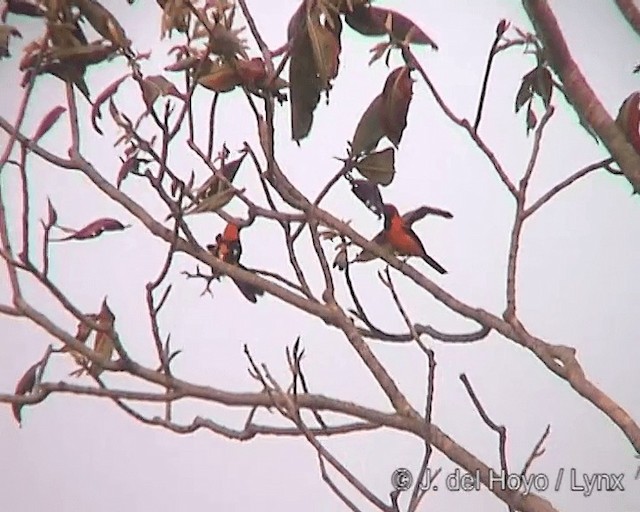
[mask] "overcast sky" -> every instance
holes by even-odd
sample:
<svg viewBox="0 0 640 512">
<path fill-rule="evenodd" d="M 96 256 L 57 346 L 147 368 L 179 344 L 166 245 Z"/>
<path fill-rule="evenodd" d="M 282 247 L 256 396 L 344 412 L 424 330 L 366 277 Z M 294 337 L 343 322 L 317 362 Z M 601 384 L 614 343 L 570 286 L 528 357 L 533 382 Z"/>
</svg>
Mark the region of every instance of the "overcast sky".
<svg viewBox="0 0 640 512">
<path fill-rule="evenodd" d="M 0 508 L 10 511 L 103 512 L 114 510 L 211 511 L 278 510 L 284 512 L 342 510 L 342 505 L 322 481 L 314 449 L 302 439 L 258 438 L 242 444 L 201 431 L 188 437 L 141 425 L 108 401 L 67 395 L 51 397 L 36 407 L 24 409 L 22 430 L 16 426 L 8 406 L 0 411 Z M 640 290 L 634 277 L 640 257 L 640 205 L 626 180 L 598 171 L 562 193 L 527 222 L 521 242 L 518 290 L 520 318 L 531 333 L 550 342 L 574 347 L 588 377 L 636 419 L 640 419 L 638 313 Z M 541 493 L 560 510 L 640 510 L 640 489 L 632 447 L 618 428 L 527 351 L 493 333 L 485 341 L 461 347 L 430 342 L 438 361 L 433 421 L 452 438 L 492 467 L 499 468 L 497 436 L 483 424 L 457 376 L 465 371 L 491 417 L 508 428 L 508 467 L 518 473 L 547 424 L 552 424 L 545 453 L 530 469 L 554 481 L 559 471 L 624 473 L 625 492 L 595 492 L 589 497 L 570 489 L 566 475 L 560 490 Z M 504 309 L 507 253 L 514 206 L 486 158 L 461 130 L 446 119 L 421 80 L 417 80 L 405 133 L 396 160 L 397 176 L 382 194 L 402 211 L 426 204 L 452 211 L 454 219 L 427 218 L 415 226 L 431 255 L 450 271 L 439 277 L 421 261 L 413 264 L 449 292 L 469 304 L 500 315 Z M 300 336 L 306 350 L 306 373 L 312 392 L 389 410 L 388 401 L 341 333 L 266 296 L 255 306 L 244 299 L 229 280 L 214 284 L 214 298 L 199 296 L 203 283 L 184 280 L 180 272 L 196 266 L 184 256 L 176 258 L 170 277 L 175 286 L 160 320 L 164 335 L 171 331 L 173 347 L 184 349 L 173 368 L 179 377 L 227 390 L 260 391 L 246 370 L 243 344 L 282 381 L 289 382 L 283 348 Z M 156 277 L 167 249 L 119 206 L 104 196 L 79 173 L 65 172 L 30 157 L 33 227 L 45 215 L 47 195 L 55 204 L 62 225 L 79 227 L 98 217 L 114 217 L 134 227 L 90 241 L 61 244 L 52 248 L 52 277 L 82 311 L 95 312 L 107 294 L 121 338 L 133 356 L 149 367 L 157 364 L 146 310 L 144 284 Z M 440 52 L 417 48 L 417 56 L 455 114 L 473 119 L 486 57 L 501 17 L 524 29 L 532 29 L 519 2 L 502 0 L 437 2 L 379 0 L 379 4 L 404 12 L 438 43 Z M 290 141 L 288 105 L 277 110 L 276 152 L 282 168 L 299 188 L 313 197 L 336 171 L 361 114 L 380 91 L 389 71 L 381 61 L 368 68 L 369 50 L 378 40 L 361 37 L 344 25 L 340 72 L 328 104 L 319 103 L 310 137 L 298 147 Z M 640 41 L 611 2 L 568 0 L 550 2 L 575 58 L 605 107 L 614 117 L 622 100 L 637 88 L 640 78 L 630 72 L 640 60 Z M 524 112 L 514 115 L 514 100 L 521 78 L 535 63 L 517 47 L 496 58 L 480 132 L 516 183 L 524 171 L 533 139 L 525 136 Z M 389 498 L 391 472 L 398 466 L 417 471 L 424 451 L 420 439 L 384 430 L 321 441 L 385 502 Z M 552 102 L 556 107 L 529 190 L 534 198 L 581 167 L 608 156 L 579 125 L 576 114 L 556 91 Z M 9 393 L 26 368 L 41 356 L 51 338 L 25 321 L 0 317 L 0 391 Z M 138 51 L 155 50 L 143 72 L 157 75 L 171 60 L 158 44 L 161 13 L 154 2 L 138 0 L 134 6 L 110 1 Z M 426 363 L 415 345 L 370 344 L 414 407 L 423 409 Z M 221 97 L 214 141 L 237 151 L 246 139 L 258 149 L 254 121 L 240 90 Z M 405 331 L 403 321 L 376 275 L 383 263 L 371 262 L 353 269 L 353 278 L 371 318 L 388 331 Z M 243 234 L 244 263 L 290 274 L 279 228 L 261 220 Z M 476 328 L 444 308 L 407 279 L 392 273 L 412 319 L 454 333 Z M 0 115 L 13 121 L 22 92 L 16 71 L 22 45 L 40 33 L 39 23 L 12 16 L 8 21 L 21 29 L 25 40 L 12 42 L 13 59 L 0 61 Z M 252 1 L 247 1 L 270 48 L 284 44 L 287 23 L 298 0 Z M 107 179 L 115 182 L 121 149 L 113 150 L 116 133 L 104 115 L 105 137 L 99 137 L 85 122 L 81 149 Z M 322 205 L 369 237 L 380 223 L 351 195 L 347 182 L 338 184 Z M 427 496 L 423 510 L 505 510 L 488 491 L 455 493 L 442 490 Z M 63 83 L 53 77 L 38 80 L 23 128 L 31 135 L 44 114 L 65 100 Z M 187 400 L 175 405 L 175 421 L 187 424 L 198 414 L 241 429 L 247 413 Z M 2 173 L 2 192 L 9 209 L 13 240 L 18 240 L 20 198 L 16 168 L 8 167 Z M 71 333 L 76 325 L 43 289 L 32 284 L 25 287 L 27 298 Z M 160 219 L 168 213 L 142 180 L 128 179 L 122 187 Z M 182 142 L 172 149 L 171 164 L 186 177 L 193 168 L 202 180 L 209 172 Z M 90 71 L 87 81 L 94 97 L 124 70 L 122 61 Z M 189 221 L 199 241 L 209 243 L 225 224 L 212 213 Z M 41 142 L 46 148 L 65 156 L 69 142 L 67 120 L 60 122 Z M 322 292 L 322 277 L 307 236 L 301 254 L 315 292 Z M 198 137 L 205 142 L 210 91 L 196 92 Z M 137 115 L 141 104 L 134 85 L 124 87 L 115 100 L 122 109 Z M 71 358 L 56 357 L 47 369 L 46 379 L 56 382 L 73 370 Z M 261 189 L 248 162 L 241 169 L 237 181 L 261 202 Z M 430 463 L 448 474 L 455 468 L 444 455 L 435 452 Z M 0 278 L 0 302 L 11 301 L 5 272 Z M 335 274 L 343 307 L 351 307 L 342 278 Z M 130 385 L 122 376 L 107 376 L 110 385 Z M 246 215 L 243 204 L 233 201 L 229 213 Z M 80 99 L 82 117 L 88 119 L 87 103 Z M 259 413 L 258 421 L 276 421 L 267 413 Z M 148 414 L 161 414 L 162 409 L 142 408 Z"/>
</svg>

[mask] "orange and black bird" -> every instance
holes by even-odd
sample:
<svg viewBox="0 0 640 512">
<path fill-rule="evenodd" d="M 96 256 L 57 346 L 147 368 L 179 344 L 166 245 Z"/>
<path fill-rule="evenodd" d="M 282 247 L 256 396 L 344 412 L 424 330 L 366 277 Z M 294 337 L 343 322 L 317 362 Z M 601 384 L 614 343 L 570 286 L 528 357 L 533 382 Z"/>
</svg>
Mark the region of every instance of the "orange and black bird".
<svg viewBox="0 0 640 512">
<path fill-rule="evenodd" d="M 393 205 L 388 203 L 383 205 L 384 223 L 384 227 L 383 231 L 385 240 L 399 256 L 416 256 L 420 257 L 429 265 L 441 274 L 445 274 L 448 272 L 442 266 L 427 254 L 422 243 L 410 226 L 399 214 L 398 209 Z"/>
<path fill-rule="evenodd" d="M 242 252 L 242 248 L 239 236 L 241 228 L 237 225 L 233 223 L 228 223 L 222 234 L 216 235 L 216 243 L 208 245 L 207 249 L 219 259 L 229 264 L 235 265 L 246 270 L 246 268 L 239 262 Z M 246 299 L 253 303 L 257 303 L 257 296 L 263 296 L 264 290 L 247 283 L 235 280 L 231 278 Z"/>
<path fill-rule="evenodd" d="M 452 218 L 453 216 L 450 212 L 436 208 L 425 206 L 410 211 L 401 216 L 395 206 L 391 204 L 384 204 L 382 208 L 384 216 L 384 228 L 371 240 L 387 250 L 401 256 L 419 256 L 442 275 L 448 273 L 443 267 L 427 254 L 421 241 L 411 228 L 412 224 L 428 215 L 433 215 L 445 218 Z M 377 258 L 373 253 L 363 250 L 353 262 L 364 262 Z"/>
</svg>

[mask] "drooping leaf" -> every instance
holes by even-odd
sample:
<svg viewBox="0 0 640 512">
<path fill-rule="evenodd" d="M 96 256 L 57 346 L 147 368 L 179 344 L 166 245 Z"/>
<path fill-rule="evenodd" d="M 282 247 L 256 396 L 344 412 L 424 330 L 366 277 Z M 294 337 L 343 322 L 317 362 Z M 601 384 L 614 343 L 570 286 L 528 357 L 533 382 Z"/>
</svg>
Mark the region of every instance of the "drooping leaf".
<svg viewBox="0 0 640 512">
<path fill-rule="evenodd" d="M 71 234 L 60 239 L 50 240 L 53 241 L 82 240 L 95 238 L 99 236 L 104 232 L 109 231 L 121 231 L 131 226 L 124 225 L 118 220 L 111 218 L 102 218 L 94 221 L 82 228 L 77 230 L 59 227 L 64 230 L 69 230 Z"/>
<path fill-rule="evenodd" d="M 410 68 L 407 66 L 401 66 L 390 73 L 385 83 L 382 95 L 383 99 L 383 105 L 381 114 L 381 121 L 384 132 L 388 139 L 397 147 L 401 141 L 404 130 L 407 124 L 407 116 L 409 107 L 413 94 L 412 90 L 413 80 L 410 75 Z"/>
<path fill-rule="evenodd" d="M 526 126 L 527 128 L 527 134 L 528 136 L 531 130 L 532 130 L 536 127 L 537 123 L 537 117 L 535 113 L 531 107 L 527 110 Z"/>
<path fill-rule="evenodd" d="M 292 139 L 297 142 L 303 139 L 309 134 L 313 121 L 313 114 L 319 101 L 323 85 L 317 74 L 313 49 L 308 33 L 305 31 L 298 35 L 290 50 L 290 65 L 289 76 L 291 100 L 291 115 Z"/>
<path fill-rule="evenodd" d="M 391 20 L 391 32 L 395 39 L 403 41 L 410 35 L 410 42 L 414 44 L 427 45 L 433 47 L 436 51 L 438 47 L 432 39 L 410 19 L 394 10 L 366 5 L 359 5 L 354 7 L 354 10 L 345 14 L 345 21 L 352 29 L 365 36 L 382 36 L 387 34 L 387 30 L 385 26 L 389 17 Z"/>
<path fill-rule="evenodd" d="M 101 136 L 103 133 L 97 125 L 97 119 L 101 117 L 100 107 L 115 94 L 123 81 L 131 75 L 126 74 L 109 85 L 103 92 L 99 94 L 94 103 L 91 110 L 91 122 L 93 127 Z"/>
<path fill-rule="evenodd" d="M 624 132 L 627 139 L 634 148 L 636 152 L 640 155 L 640 92 L 636 91 L 627 97 L 622 104 L 617 115 L 616 122 Z"/>
<path fill-rule="evenodd" d="M 316 71 L 320 84 L 321 90 L 327 90 L 330 86 L 330 81 L 337 76 L 339 65 L 340 46 L 339 31 L 337 33 L 320 22 L 319 18 L 310 13 L 307 16 L 307 26 L 309 38 L 312 48 Z M 340 25 L 336 25 L 341 31 L 340 17 L 335 17 L 334 22 Z"/>
<path fill-rule="evenodd" d="M 382 215 L 382 208 L 383 202 L 378 185 L 366 179 L 361 180 L 355 179 L 351 181 L 352 192 L 357 198 L 365 204 L 365 206 L 380 218 Z"/>
<path fill-rule="evenodd" d="M 537 68 L 534 69 L 525 74 L 522 79 L 521 84 L 517 93 L 515 103 L 515 112 L 517 113 L 531 98 L 533 94 L 533 85 L 536 76 Z"/>
<path fill-rule="evenodd" d="M 9 42 L 11 37 L 18 37 L 22 39 L 21 33 L 14 27 L 10 25 L 4 24 L 0 24 L 0 59 L 6 57 L 10 57 L 9 46 Z"/>
<path fill-rule="evenodd" d="M 379 152 L 370 153 L 354 165 L 361 174 L 369 180 L 380 185 L 385 186 L 389 185 L 392 181 L 395 173 L 395 152 L 394 148 L 387 148 Z"/>
<path fill-rule="evenodd" d="M 35 385 L 38 367 L 39 367 L 39 362 L 34 364 L 22 375 L 17 384 L 14 393 L 16 395 L 23 396 L 32 392 Z M 22 418 L 21 415 L 21 411 L 24 404 L 20 404 L 12 403 L 12 409 L 13 415 L 18 424 L 21 425 Z"/>
<path fill-rule="evenodd" d="M 356 128 L 351 147 L 352 153 L 356 155 L 369 152 L 375 148 L 380 140 L 385 134 L 382 122 L 383 98 L 382 93 L 372 101 L 362 116 Z"/>
<path fill-rule="evenodd" d="M 36 143 L 43 135 L 49 131 L 59 118 L 66 110 L 63 106 L 56 106 L 44 117 L 37 129 L 32 139 L 32 143 Z"/>
<path fill-rule="evenodd" d="M 553 86 L 553 80 L 550 71 L 545 67 L 539 66 L 537 69 L 534 85 L 534 90 L 543 101 L 545 108 L 549 106 L 552 94 Z"/>
</svg>

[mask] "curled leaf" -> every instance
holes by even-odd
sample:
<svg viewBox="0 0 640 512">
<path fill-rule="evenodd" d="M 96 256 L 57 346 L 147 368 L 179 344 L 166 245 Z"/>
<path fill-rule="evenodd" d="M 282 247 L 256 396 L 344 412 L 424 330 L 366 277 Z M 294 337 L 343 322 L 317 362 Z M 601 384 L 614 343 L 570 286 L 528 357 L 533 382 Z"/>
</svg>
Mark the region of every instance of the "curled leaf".
<svg viewBox="0 0 640 512">
<path fill-rule="evenodd" d="M 388 139 L 397 147 L 401 140 L 405 128 L 407 124 L 407 116 L 409 107 L 413 94 L 412 90 L 413 80 L 410 76 L 410 68 L 407 66 L 401 66 L 392 71 L 386 80 L 382 95 L 383 99 L 383 107 L 381 113 L 381 121 L 384 132 Z"/>
<path fill-rule="evenodd" d="M 336 267 L 340 270 L 344 270 L 347 265 L 347 260 L 348 256 L 347 251 L 345 246 L 341 246 L 336 255 L 332 264 L 332 268 L 336 268 Z"/>
<path fill-rule="evenodd" d="M 385 186 L 389 185 L 392 181 L 395 173 L 395 152 L 394 148 L 388 148 L 378 152 L 372 153 L 366 156 L 354 165 L 361 174 L 369 180 L 380 185 Z"/>
<path fill-rule="evenodd" d="M 107 231 L 118 231 L 123 230 L 129 227 L 124 225 L 116 219 L 110 218 L 102 218 L 94 221 L 79 230 L 75 230 L 67 228 L 64 230 L 68 230 L 72 233 L 66 237 L 60 239 L 52 240 L 51 241 L 83 240 L 95 238 Z"/>
<path fill-rule="evenodd" d="M 138 171 L 140 163 L 148 163 L 151 161 L 147 159 L 143 159 L 133 156 L 132 156 L 123 161 L 117 176 L 116 183 L 116 187 L 119 189 L 122 183 L 130 173 Z"/>
<path fill-rule="evenodd" d="M 66 110 L 63 106 L 56 106 L 44 117 L 37 129 L 32 139 L 32 143 L 36 143 L 43 135 L 49 131 L 59 118 Z"/>
<path fill-rule="evenodd" d="M 501 19 L 496 28 L 496 35 L 498 38 L 502 37 L 505 32 L 509 28 L 510 24 L 507 20 L 503 19 Z"/>
<path fill-rule="evenodd" d="M 377 184 L 365 179 L 361 180 L 355 179 L 351 181 L 352 192 L 368 208 L 380 218 L 382 215 L 382 209 L 383 201 Z"/>
<path fill-rule="evenodd" d="M 545 108 L 549 106 L 552 94 L 553 84 L 551 73 L 546 67 L 538 66 L 536 73 L 536 77 L 534 85 L 534 90 L 543 101 Z"/>
<path fill-rule="evenodd" d="M 30 367 L 22 376 L 17 383 L 14 393 L 16 395 L 23 396 L 32 392 L 36 382 L 37 370 L 39 366 L 39 361 Z M 20 404 L 12 403 L 12 409 L 13 415 L 20 426 L 21 424 L 21 410 L 24 404 Z"/>
<path fill-rule="evenodd" d="M 93 127 L 101 136 L 103 133 L 97 125 L 97 118 L 101 118 L 100 107 L 115 94 L 123 81 L 131 75 L 127 74 L 112 83 L 99 94 L 94 103 L 91 110 L 91 122 Z"/>
<path fill-rule="evenodd" d="M 48 198 L 47 197 L 48 209 L 48 226 L 52 226 L 56 224 L 58 217 L 57 213 L 50 199 Z"/>
<path fill-rule="evenodd" d="M 141 85 L 143 98 L 148 109 L 151 109 L 157 98 L 161 96 L 171 95 L 178 98 L 183 99 L 183 95 L 179 92 L 173 83 L 161 75 L 146 76 Z"/>
<path fill-rule="evenodd" d="M 236 68 L 237 74 L 242 84 L 247 87 L 256 87 L 266 78 L 267 74 L 264 61 L 260 58 L 254 58 L 250 60 L 238 60 L 236 63 Z"/>
</svg>

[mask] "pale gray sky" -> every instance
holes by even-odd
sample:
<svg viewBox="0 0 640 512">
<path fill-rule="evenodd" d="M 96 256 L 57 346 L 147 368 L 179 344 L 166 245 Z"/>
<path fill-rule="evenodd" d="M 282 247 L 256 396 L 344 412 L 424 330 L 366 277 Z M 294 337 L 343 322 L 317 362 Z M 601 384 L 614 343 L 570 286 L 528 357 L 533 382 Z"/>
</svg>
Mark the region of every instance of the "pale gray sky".
<svg viewBox="0 0 640 512">
<path fill-rule="evenodd" d="M 231 442 L 202 431 L 186 437 L 138 424 L 108 401 L 58 395 L 24 411 L 24 426 L 18 429 L 7 406 L 0 415 L 0 509 L 11 511 L 100 512 L 114 510 L 265 510 L 325 512 L 343 508 L 321 479 L 314 449 L 302 439 L 257 438 L 247 443 Z M 528 222 L 522 238 L 518 293 L 520 318 L 532 333 L 554 343 L 574 346 L 587 376 L 635 418 L 640 419 L 637 310 L 640 289 L 631 277 L 640 258 L 640 204 L 626 181 L 598 171 L 561 194 Z M 547 474 L 553 483 L 560 467 L 580 472 L 625 472 L 625 492 L 597 492 L 588 498 L 570 490 L 566 480 L 561 490 L 541 493 L 560 510 L 640 510 L 640 481 L 635 481 L 633 449 L 619 429 L 528 352 L 493 333 L 485 340 L 465 347 L 432 343 L 438 361 L 433 422 L 492 467 L 499 467 L 496 435 L 481 422 L 457 376 L 466 371 L 491 418 L 509 428 L 508 462 L 518 472 L 548 422 L 552 425 L 545 455 L 535 462 L 531 472 Z M 415 226 L 431 254 L 450 271 L 437 277 L 420 262 L 414 264 L 460 300 L 499 314 L 504 310 L 506 258 L 514 207 L 486 158 L 443 114 L 419 79 L 396 163 L 398 174 L 383 196 L 404 211 L 425 203 L 453 211 L 453 220 L 427 219 Z M 312 391 L 388 410 L 388 402 L 343 336 L 318 321 L 292 311 L 268 295 L 256 305 L 248 303 L 228 280 L 214 285 L 214 298 L 200 296 L 201 282 L 185 282 L 178 272 L 195 267 L 185 256 L 177 258 L 171 276 L 175 286 L 161 319 L 161 328 L 172 333 L 173 346 L 184 350 L 173 369 L 182 378 L 229 390 L 259 390 L 247 374 L 242 345 L 248 343 L 256 360 L 265 362 L 276 377 L 288 380 L 284 350 L 299 334 L 306 349 L 306 372 Z M 52 278 L 84 312 L 95 311 L 107 293 L 121 337 L 132 355 L 149 365 L 157 364 L 145 304 L 144 283 L 156 277 L 166 249 L 136 222 L 131 229 L 91 241 L 62 244 L 52 248 Z M 528 31 L 530 26 L 519 1 L 435 1 L 381 0 L 379 4 L 399 10 L 417 22 L 441 47 L 438 53 L 420 48 L 415 52 L 449 105 L 461 116 L 473 118 L 487 54 L 501 17 Z M 378 40 L 360 37 L 344 25 L 340 72 L 328 105 L 320 103 L 310 137 L 299 148 L 289 140 L 289 106 L 278 109 L 276 150 L 281 165 L 295 185 L 313 196 L 335 172 L 360 115 L 382 87 L 388 71 L 380 61 L 368 68 L 369 50 Z M 573 54 L 606 108 L 614 117 L 622 100 L 640 84 L 631 71 L 640 60 L 640 43 L 611 1 L 551 1 Z M 513 103 L 522 76 L 535 61 L 514 48 L 496 59 L 480 132 L 515 182 L 521 178 L 532 140 L 525 137 L 524 112 L 514 116 Z M 393 469 L 401 465 L 416 471 L 423 455 L 421 440 L 386 430 L 322 441 L 369 487 L 386 501 Z M 45 215 L 47 194 L 58 209 L 60 224 L 80 226 L 100 216 L 134 222 L 123 209 L 102 195 L 81 175 L 57 170 L 31 156 L 32 223 Z M 578 124 L 575 114 L 555 91 L 556 114 L 548 127 L 530 190 L 534 198 L 576 170 L 608 155 Z M 50 338 L 26 322 L 0 317 L 0 392 L 10 392 L 25 369 L 41 355 Z M 139 1 L 131 8 L 124 2 L 109 2 L 139 51 L 157 48 L 143 71 L 156 75 L 171 61 L 158 45 L 159 12 L 154 2 Z M 423 408 L 426 365 L 415 345 L 370 344 L 414 407 Z M 369 315 L 389 331 L 404 331 L 404 323 L 374 273 L 384 265 L 374 261 L 352 270 Z M 257 147 L 254 123 L 241 91 L 222 96 L 215 140 L 238 150 L 245 139 Z M 244 263 L 287 272 L 280 229 L 261 221 L 243 234 Z M 396 283 L 413 320 L 456 333 L 470 327 L 406 279 L 396 276 Z M 269 46 L 281 45 L 298 0 L 250 1 L 249 5 Z M 114 182 L 119 166 L 108 114 L 100 124 L 108 128 L 102 139 L 85 123 L 82 149 L 104 176 Z M 322 203 L 365 235 L 374 234 L 380 225 L 342 183 Z M 506 508 L 487 492 L 456 493 L 441 491 L 427 496 L 423 510 L 502 510 Z M 38 80 L 24 129 L 32 134 L 44 114 L 65 100 L 62 82 L 50 77 Z M 17 58 L 0 62 L 0 114 L 14 120 L 22 90 L 16 86 Z M 195 402 L 181 402 L 174 408 L 176 420 L 187 424 L 197 414 L 241 427 L 245 414 Z M 71 333 L 76 326 L 40 287 L 29 285 L 26 296 Z M 10 166 L 1 176 L 15 240 L 20 205 L 17 172 Z M 123 189 L 163 218 L 167 212 L 142 181 L 129 178 Z M 122 62 L 91 71 L 88 82 L 94 96 L 124 70 Z M 190 223 L 200 241 L 212 240 L 224 222 L 212 214 L 193 218 Z M 184 145 L 176 145 L 171 164 L 206 177 L 208 172 Z M 64 155 L 70 142 L 65 118 L 41 142 L 46 148 Z M 47 369 L 46 378 L 58 382 L 73 369 L 71 359 L 58 358 Z M 26 38 L 12 45 L 14 56 L 38 31 L 38 24 L 11 16 Z M 311 285 L 321 291 L 322 278 L 307 240 L 301 259 L 311 270 Z M 139 108 L 136 86 L 126 85 L 115 100 L 125 110 Z M 238 182 L 261 200 L 261 191 L 248 164 L 239 171 Z M 198 134 L 204 136 L 211 93 L 202 89 L 194 100 L 203 107 Z M 432 466 L 451 473 L 453 465 L 440 453 L 432 455 Z M 0 279 L 0 302 L 11 300 L 4 270 Z M 246 209 L 234 200 L 228 211 L 241 216 Z M 341 277 L 338 298 L 351 307 Z M 109 384 L 127 385 L 122 376 L 108 376 Z M 80 112 L 88 120 L 85 101 Z"/>
</svg>

